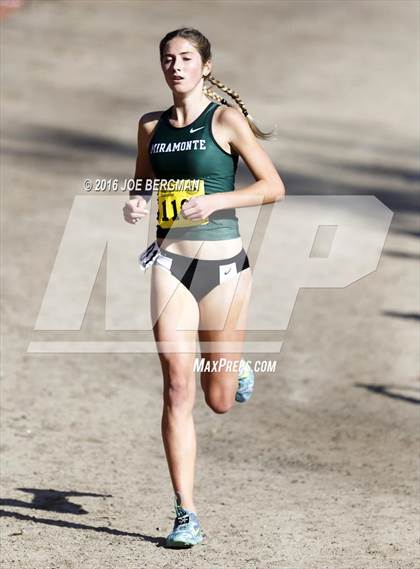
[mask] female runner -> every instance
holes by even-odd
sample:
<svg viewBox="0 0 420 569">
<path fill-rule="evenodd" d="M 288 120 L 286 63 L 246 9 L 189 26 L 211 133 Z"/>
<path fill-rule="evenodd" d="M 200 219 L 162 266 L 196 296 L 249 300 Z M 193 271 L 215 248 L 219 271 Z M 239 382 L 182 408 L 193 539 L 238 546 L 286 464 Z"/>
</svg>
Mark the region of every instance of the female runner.
<svg viewBox="0 0 420 569">
<path fill-rule="evenodd" d="M 285 197 L 285 188 L 272 162 L 256 139 L 268 139 L 272 134 L 260 132 L 237 94 L 212 76 L 211 43 L 195 28 L 181 28 L 167 34 L 160 42 L 160 61 L 165 80 L 172 92 L 173 105 L 165 111 L 147 113 L 139 120 L 137 157 L 135 179 L 196 180 L 193 189 L 186 184 L 176 187 L 159 188 L 157 238 L 139 257 L 143 269 L 152 266 L 151 307 L 154 334 L 163 373 L 163 394 L 162 437 L 175 496 L 175 520 L 173 530 L 166 539 L 167 547 L 188 547 L 203 542 L 203 533 L 198 520 L 193 497 L 196 445 L 193 411 L 196 390 L 194 366 L 197 333 L 205 365 L 200 378 L 207 405 L 217 413 L 226 413 L 236 401 L 247 402 L 253 390 L 253 371 L 240 360 L 245 331 L 245 324 L 252 283 L 252 274 L 239 232 L 235 208 L 271 203 Z M 133 224 L 147 216 L 150 193 L 134 190 L 124 208 L 124 220 Z M 257 181 L 242 189 L 233 191 L 239 155 L 244 161 Z M 205 79 L 235 99 L 240 109 L 234 108 L 223 98 L 204 86 Z M 217 363 L 229 357 L 230 367 L 217 368 Z"/>
</svg>

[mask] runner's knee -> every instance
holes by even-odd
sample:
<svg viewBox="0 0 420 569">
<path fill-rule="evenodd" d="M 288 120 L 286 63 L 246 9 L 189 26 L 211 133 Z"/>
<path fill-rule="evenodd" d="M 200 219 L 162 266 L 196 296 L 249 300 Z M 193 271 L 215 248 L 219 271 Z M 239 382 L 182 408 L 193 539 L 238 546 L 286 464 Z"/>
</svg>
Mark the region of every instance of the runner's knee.
<svg viewBox="0 0 420 569">
<path fill-rule="evenodd" d="M 222 414 L 228 412 L 233 406 L 234 402 L 229 400 L 225 398 L 214 398 L 210 396 L 206 395 L 205 399 L 207 404 L 214 412 L 218 414 Z"/>
<path fill-rule="evenodd" d="M 177 362 L 171 361 L 165 373 L 164 388 L 164 403 L 173 407 L 181 407 L 187 405 L 191 405 L 194 397 L 194 391 L 195 385 L 190 373 L 185 368 L 185 366 Z"/>
</svg>

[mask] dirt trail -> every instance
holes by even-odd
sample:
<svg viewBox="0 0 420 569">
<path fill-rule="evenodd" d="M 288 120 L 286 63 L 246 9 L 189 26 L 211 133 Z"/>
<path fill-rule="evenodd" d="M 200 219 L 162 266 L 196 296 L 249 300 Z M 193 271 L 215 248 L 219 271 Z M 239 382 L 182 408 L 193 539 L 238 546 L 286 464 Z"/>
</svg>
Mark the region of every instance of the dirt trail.
<svg viewBox="0 0 420 569">
<path fill-rule="evenodd" d="M 34 569 L 234 568 L 283 569 L 408 569 L 418 567 L 418 439 L 419 425 L 418 340 L 419 232 L 418 219 L 418 2 L 391 2 L 226 2 L 46 1 L 28 2 L 2 19 L 2 160 L 4 273 L 2 416 L 2 555 L 5 568 Z M 189 24 L 201 29 L 213 43 L 215 75 L 238 91 L 263 129 L 278 124 L 278 140 L 264 144 L 285 182 L 290 195 L 373 194 L 395 213 L 376 272 L 344 288 L 301 289 L 287 331 L 250 334 L 250 339 L 284 340 L 281 354 L 249 354 L 251 359 L 277 359 L 276 373 L 259 374 L 253 402 L 217 416 L 206 407 L 199 389 L 195 414 L 198 442 L 196 501 L 208 544 L 180 553 L 158 547 L 172 526 L 172 494 L 160 437 L 161 375 L 156 354 L 28 354 L 30 341 L 148 340 L 150 333 L 104 330 L 106 271 L 104 260 L 81 330 L 42 331 L 33 329 L 75 196 L 84 196 L 82 181 L 88 177 L 128 178 L 133 174 L 137 119 L 146 111 L 166 108 L 172 103 L 158 65 L 158 41 L 167 31 Z M 277 250 L 264 277 L 282 287 Z M 242 163 L 237 185 L 252 180 Z M 140 287 L 147 307 L 147 280 Z"/>
</svg>

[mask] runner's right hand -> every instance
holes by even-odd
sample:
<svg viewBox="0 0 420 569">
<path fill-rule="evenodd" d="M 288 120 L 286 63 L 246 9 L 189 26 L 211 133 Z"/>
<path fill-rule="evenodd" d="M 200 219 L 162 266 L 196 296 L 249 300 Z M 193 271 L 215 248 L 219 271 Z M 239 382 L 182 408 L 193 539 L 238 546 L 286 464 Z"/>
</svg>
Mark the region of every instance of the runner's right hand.
<svg viewBox="0 0 420 569">
<path fill-rule="evenodd" d="M 142 197 L 136 197 L 128 201 L 123 208 L 124 219 L 128 223 L 135 224 L 141 219 L 150 213 L 147 208 L 147 201 Z"/>
</svg>

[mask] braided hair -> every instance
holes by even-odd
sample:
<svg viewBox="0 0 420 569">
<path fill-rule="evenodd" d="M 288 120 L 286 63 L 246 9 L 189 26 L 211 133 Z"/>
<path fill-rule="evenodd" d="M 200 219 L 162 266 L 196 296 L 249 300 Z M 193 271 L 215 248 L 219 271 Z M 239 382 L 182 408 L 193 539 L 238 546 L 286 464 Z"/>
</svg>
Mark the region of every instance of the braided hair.
<svg viewBox="0 0 420 569">
<path fill-rule="evenodd" d="M 161 40 L 159 46 L 161 60 L 162 60 L 166 43 L 175 37 L 181 37 L 187 40 L 195 46 L 201 57 L 203 64 L 211 59 L 211 45 L 207 38 L 196 29 L 191 27 L 183 27 L 168 33 Z M 266 140 L 270 139 L 273 135 L 274 130 L 269 132 L 264 132 L 259 129 L 253 118 L 249 113 L 244 103 L 239 94 L 217 79 L 211 73 L 203 78 L 231 97 L 235 102 L 245 117 L 252 131 L 257 138 Z M 209 87 L 204 86 L 203 91 L 206 96 L 223 105 L 232 107 L 233 105 L 229 103 L 226 99 Z"/>
</svg>

